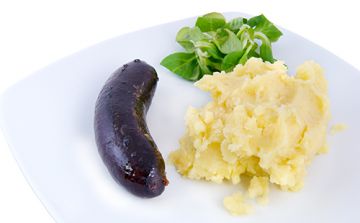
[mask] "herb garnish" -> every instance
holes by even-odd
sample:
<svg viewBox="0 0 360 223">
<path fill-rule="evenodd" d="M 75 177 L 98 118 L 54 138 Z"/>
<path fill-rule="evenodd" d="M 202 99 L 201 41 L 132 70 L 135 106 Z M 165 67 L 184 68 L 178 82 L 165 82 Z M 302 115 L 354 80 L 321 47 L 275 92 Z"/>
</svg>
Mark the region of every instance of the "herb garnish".
<svg viewBox="0 0 360 223">
<path fill-rule="evenodd" d="M 262 14 L 248 19 L 240 17 L 231 20 L 227 22 L 224 16 L 220 13 L 212 12 L 197 18 L 194 28 L 184 27 L 177 32 L 176 40 L 185 50 L 185 52 L 177 52 L 169 55 L 162 60 L 160 64 L 171 71 L 187 80 L 194 81 L 199 80 L 204 74 L 211 74 L 216 71 L 230 71 L 238 64 L 243 64 L 251 57 L 257 57 L 269 62 L 273 63 L 275 60 L 272 53 L 271 43 L 276 42 L 283 33 Z"/>
</svg>

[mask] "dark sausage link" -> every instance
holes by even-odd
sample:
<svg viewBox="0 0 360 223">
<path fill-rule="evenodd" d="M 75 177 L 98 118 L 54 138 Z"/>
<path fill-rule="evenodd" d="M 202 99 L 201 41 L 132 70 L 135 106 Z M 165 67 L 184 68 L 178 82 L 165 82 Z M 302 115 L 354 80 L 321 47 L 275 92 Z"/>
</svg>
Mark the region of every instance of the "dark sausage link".
<svg viewBox="0 0 360 223">
<path fill-rule="evenodd" d="M 129 191 L 138 196 L 143 197 L 154 197 L 160 195 L 168 183 L 165 173 L 165 166 L 163 158 L 149 132 L 145 119 L 146 114 L 151 102 L 156 86 L 158 79 L 155 69 L 144 62 L 137 59 L 127 64 L 115 71 L 105 84 L 97 100 L 95 112 L 95 133 L 98 149 L 101 156 L 110 173 L 117 182 L 122 185 Z"/>
</svg>

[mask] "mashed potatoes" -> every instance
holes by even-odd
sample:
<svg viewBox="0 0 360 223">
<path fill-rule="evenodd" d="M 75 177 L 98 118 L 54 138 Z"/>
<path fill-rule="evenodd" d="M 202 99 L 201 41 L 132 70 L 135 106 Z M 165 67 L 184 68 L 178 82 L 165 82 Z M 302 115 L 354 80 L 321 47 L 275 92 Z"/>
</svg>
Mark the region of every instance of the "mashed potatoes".
<svg viewBox="0 0 360 223">
<path fill-rule="evenodd" d="M 330 129 L 330 134 L 334 135 L 335 134 L 339 133 L 347 129 L 347 125 L 342 123 L 340 123 L 333 125 Z"/>
<path fill-rule="evenodd" d="M 329 116 L 329 105 L 327 91 L 327 83 L 324 77 L 322 68 L 316 63 L 309 61 L 299 67 L 295 76 L 288 76 L 286 67 L 282 62 L 278 61 L 273 64 L 265 63 L 260 59 L 252 58 L 244 65 L 238 65 L 233 72 L 227 73 L 223 72 L 205 76 L 199 81 L 194 84 L 202 90 L 210 92 L 213 100 L 200 109 L 190 107 L 186 114 L 186 133 L 180 140 L 180 148 L 170 154 L 170 160 L 175 166 L 179 173 L 191 179 L 203 179 L 219 183 L 230 180 L 233 184 L 238 184 L 243 176 L 251 178 L 246 198 L 258 198 L 266 203 L 269 182 L 279 186 L 283 190 L 297 191 L 302 188 L 307 166 L 316 155 L 327 151 L 326 138 L 326 133 Z M 227 197 L 224 201 L 225 206 L 232 214 L 241 214 L 246 213 L 251 209 L 244 203 L 246 199 L 237 192 L 233 197 Z"/>
</svg>

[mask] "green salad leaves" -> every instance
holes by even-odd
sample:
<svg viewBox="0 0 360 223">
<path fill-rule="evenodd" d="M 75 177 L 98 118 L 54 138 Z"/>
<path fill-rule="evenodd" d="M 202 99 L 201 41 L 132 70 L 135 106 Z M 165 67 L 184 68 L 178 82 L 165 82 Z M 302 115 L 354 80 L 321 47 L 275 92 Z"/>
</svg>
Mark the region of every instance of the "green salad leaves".
<svg viewBox="0 0 360 223">
<path fill-rule="evenodd" d="M 238 17 L 227 22 L 225 18 L 221 13 L 213 12 L 208 14 L 198 17 L 194 28 L 184 27 L 177 32 L 176 40 L 185 50 L 185 52 L 177 52 L 169 55 L 162 60 L 161 64 L 169 70 L 187 80 L 194 81 L 199 80 L 204 74 L 211 74 L 216 71 L 230 71 L 238 64 L 243 64 L 251 57 L 257 57 L 272 63 L 276 60 L 273 57 L 271 44 L 279 39 L 282 34 L 280 30 L 263 15 L 256 16 L 249 19 Z"/>
</svg>

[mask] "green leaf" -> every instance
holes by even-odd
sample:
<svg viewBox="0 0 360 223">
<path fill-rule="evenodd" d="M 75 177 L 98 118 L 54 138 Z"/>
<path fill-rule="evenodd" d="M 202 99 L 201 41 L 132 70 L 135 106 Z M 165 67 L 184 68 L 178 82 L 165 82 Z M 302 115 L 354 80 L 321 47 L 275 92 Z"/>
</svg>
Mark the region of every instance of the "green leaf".
<svg viewBox="0 0 360 223">
<path fill-rule="evenodd" d="M 253 57 L 260 58 L 259 52 L 258 54 L 255 50 L 253 50 L 249 52 L 248 56 L 249 58 Z"/>
<path fill-rule="evenodd" d="M 225 27 L 234 32 L 235 33 L 237 33 L 244 24 L 246 24 L 247 20 L 245 18 L 239 17 L 237 18 L 235 18 L 231 20 L 227 23 L 226 23 Z"/>
<path fill-rule="evenodd" d="M 207 62 L 208 66 L 211 70 L 213 72 L 217 71 L 221 71 L 222 70 L 221 67 L 223 59 L 219 60 L 218 59 L 208 58 Z"/>
<path fill-rule="evenodd" d="M 191 28 L 189 27 L 183 27 L 183 28 L 179 30 L 176 37 L 176 41 L 187 51 L 189 52 L 193 52 L 195 48 L 194 45 L 195 42 L 209 38 L 205 34 L 204 35 L 198 27 Z"/>
<path fill-rule="evenodd" d="M 217 32 L 215 31 L 210 31 L 203 33 L 206 34 L 208 37 L 209 41 L 214 39 L 216 35 Z"/>
<path fill-rule="evenodd" d="M 211 12 L 213 13 L 209 13 L 197 18 L 197 20 L 195 26 L 199 27 L 201 31 L 206 32 L 211 31 L 215 31 L 219 28 L 222 28 L 226 23 L 225 17 L 221 14 L 216 12 Z"/>
<path fill-rule="evenodd" d="M 215 37 L 214 42 L 215 44 L 222 53 L 227 54 L 228 54 L 235 51 L 240 51 L 242 50 L 242 46 L 241 42 L 235 34 L 231 31 L 227 29 L 220 29 Z"/>
<path fill-rule="evenodd" d="M 244 54 L 241 58 L 239 62 L 240 64 L 244 65 L 249 58 L 247 54 Z"/>
<path fill-rule="evenodd" d="M 197 59 L 198 64 L 200 67 L 202 75 L 203 74 L 212 74 L 212 71 L 209 69 L 207 60 L 209 60 L 205 57 L 198 56 Z"/>
<path fill-rule="evenodd" d="M 264 61 L 268 61 L 272 63 L 275 61 L 273 57 L 272 52 L 271 45 L 265 44 L 263 43 L 260 47 L 260 56 L 263 60 Z"/>
<path fill-rule="evenodd" d="M 199 65 L 198 66 L 196 55 L 193 53 L 178 52 L 169 55 L 162 60 L 160 64 L 165 67 L 169 70 L 178 75 L 184 78 L 184 79 L 194 81 L 200 79 L 202 75 Z"/>
<path fill-rule="evenodd" d="M 216 71 L 222 71 L 220 70 L 230 71 L 238 64 L 244 64 L 249 58 L 254 57 L 261 58 L 265 61 L 274 62 L 275 60 L 272 54 L 272 42 L 277 41 L 282 34 L 280 30 L 263 15 L 256 16 L 248 20 L 241 17 L 235 18 L 227 22 L 222 14 L 214 12 L 198 17 L 195 28 L 185 27 L 179 30 L 176 37 L 176 41 L 184 48 L 186 52 L 180 52 L 172 54 L 163 59 L 161 63 L 166 68 L 187 80 L 195 81 L 200 79 L 205 74 L 211 74 Z"/>
<path fill-rule="evenodd" d="M 232 71 L 237 64 L 239 64 L 239 62 L 241 58 L 244 53 L 243 51 L 236 51 L 231 53 L 230 53 L 224 57 L 223 61 L 221 65 L 221 70 L 223 70 L 227 72 Z"/>
<path fill-rule="evenodd" d="M 260 47 L 260 56 L 264 61 L 268 61 L 272 63 L 275 61 L 272 55 L 272 52 L 271 43 L 267 36 L 264 34 L 260 32 L 255 32 L 254 37 L 255 35 L 255 38 L 259 39 L 263 42 L 262 43 Z"/>
<path fill-rule="evenodd" d="M 207 53 L 208 55 L 208 57 L 213 57 L 213 58 L 222 60 L 224 56 L 218 49 L 214 43 L 204 40 L 203 41 L 199 41 L 195 43 L 195 47 L 200 49 L 202 51 Z"/>
<path fill-rule="evenodd" d="M 247 55 L 249 58 L 254 57 L 260 58 L 260 56 L 258 52 L 256 52 L 257 47 L 258 49 L 258 44 L 254 42 L 254 46 L 253 44 L 252 48 Z"/>
<path fill-rule="evenodd" d="M 252 44 L 248 45 L 239 62 L 241 64 L 245 64 L 247 60 L 253 56 L 253 55 L 257 55 L 256 50 L 258 46 L 254 41 Z"/>
<path fill-rule="evenodd" d="M 247 23 L 249 25 L 256 31 L 261 32 L 267 36 L 271 42 L 273 42 L 277 41 L 282 34 L 282 32 L 272 23 L 262 14 L 261 15 L 250 18 Z"/>
</svg>

